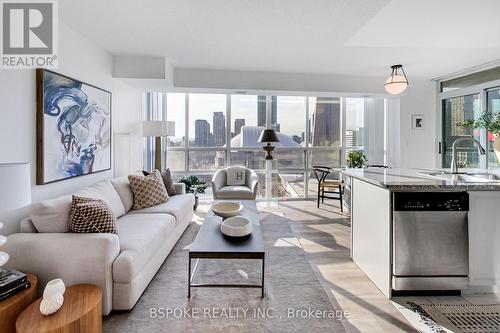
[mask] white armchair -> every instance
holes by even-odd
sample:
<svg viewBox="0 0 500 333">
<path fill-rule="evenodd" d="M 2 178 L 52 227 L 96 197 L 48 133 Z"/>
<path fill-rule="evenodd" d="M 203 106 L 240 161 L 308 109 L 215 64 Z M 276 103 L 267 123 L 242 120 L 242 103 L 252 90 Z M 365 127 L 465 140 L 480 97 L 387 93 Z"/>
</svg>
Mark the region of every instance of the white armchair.
<svg viewBox="0 0 500 333">
<path fill-rule="evenodd" d="M 258 184 L 258 177 L 255 171 L 245 168 L 245 185 L 233 185 L 231 186 L 227 185 L 227 170 L 231 168 L 230 166 L 226 169 L 222 169 L 217 171 L 214 175 L 212 179 L 212 186 L 214 199 L 221 199 L 244 200 L 255 200 L 257 194 Z"/>
</svg>

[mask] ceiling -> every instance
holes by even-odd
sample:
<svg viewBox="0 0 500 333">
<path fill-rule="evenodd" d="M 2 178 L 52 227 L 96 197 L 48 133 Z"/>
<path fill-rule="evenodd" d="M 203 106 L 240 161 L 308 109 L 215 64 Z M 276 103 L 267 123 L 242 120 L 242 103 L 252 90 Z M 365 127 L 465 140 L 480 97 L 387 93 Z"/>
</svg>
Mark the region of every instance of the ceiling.
<svg viewBox="0 0 500 333">
<path fill-rule="evenodd" d="M 428 79 L 499 59 L 500 55 L 500 0 L 264 0 L 86 0 L 82 1 L 60 1 L 60 16 L 63 22 L 99 44 L 114 55 L 166 56 L 175 67 L 185 68 L 300 73 L 369 76 L 387 76 L 391 64 L 402 63 L 409 77 Z"/>
</svg>

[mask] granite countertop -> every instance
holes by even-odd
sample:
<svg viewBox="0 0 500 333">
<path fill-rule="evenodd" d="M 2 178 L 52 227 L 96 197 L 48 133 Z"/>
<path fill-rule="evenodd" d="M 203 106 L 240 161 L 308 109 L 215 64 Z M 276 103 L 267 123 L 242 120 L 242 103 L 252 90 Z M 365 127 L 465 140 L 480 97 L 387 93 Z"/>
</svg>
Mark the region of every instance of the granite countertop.
<svg viewBox="0 0 500 333">
<path fill-rule="evenodd" d="M 346 169 L 342 171 L 343 174 L 359 179 L 377 186 L 389 189 L 391 191 L 425 191 L 429 190 L 436 191 L 500 191 L 500 180 L 492 181 L 485 180 L 479 181 L 449 180 L 443 180 L 424 174 L 431 173 L 445 172 L 448 170 L 412 169 L 395 169 L 373 168 L 367 168 L 365 169 Z M 485 170 L 471 169 L 464 169 L 459 171 L 470 173 L 489 173 Z"/>
</svg>

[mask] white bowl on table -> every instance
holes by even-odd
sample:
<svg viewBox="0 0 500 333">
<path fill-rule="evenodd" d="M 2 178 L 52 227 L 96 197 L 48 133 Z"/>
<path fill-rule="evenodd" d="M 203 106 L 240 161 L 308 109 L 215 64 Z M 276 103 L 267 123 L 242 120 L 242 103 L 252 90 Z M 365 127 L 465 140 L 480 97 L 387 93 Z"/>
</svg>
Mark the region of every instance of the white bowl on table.
<svg viewBox="0 0 500 333">
<path fill-rule="evenodd" d="M 223 221 L 220 227 L 221 232 L 225 235 L 231 237 L 243 237 L 247 236 L 251 234 L 253 229 L 252 224 L 250 220 L 244 217 L 240 216 L 236 216 L 227 218 Z"/>
<path fill-rule="evenodd" d="M 227 201 L 229 202 L 219 202 L 215 204 L 212 206 L 212 210 L 214 214 L 223 218 L 223 219 L 236 216 L 240 214 L 241 213 L 243 209 L 243 205 L 239 202 L 231 202 Z"/>
</svg>

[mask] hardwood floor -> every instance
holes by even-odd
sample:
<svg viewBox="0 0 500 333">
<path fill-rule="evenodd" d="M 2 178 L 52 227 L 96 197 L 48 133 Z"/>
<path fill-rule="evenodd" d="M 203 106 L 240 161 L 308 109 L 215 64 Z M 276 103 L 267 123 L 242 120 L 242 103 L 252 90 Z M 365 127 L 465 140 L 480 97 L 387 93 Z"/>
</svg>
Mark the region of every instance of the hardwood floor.
<svg viewBox="0 0 500 333">
<path fill-rule="evenodd" d="M 355 264 L 350 258 L 350 225 L 349 216 L 340 212 L 338 202 L 332 201 L 321 205 L 318 210 L 314 201 L 294 201 L 292 202 L 281 202 L 278 209 L 289 219 L 293 230 L 306 253 L 310 264 L 320 280 L 332 303 L 339 308 L 349 311 L 350 316 L 343 321 L 344 326 L 348 332 L 417 332 L 413 327 L 396 308 L 378 289 Z"/>
<path fill-rule="evenodd" d="M 349 216 L 340 212 L 338 202 L 333 200 L 321 205 L 318 210 L 315 201 L 287 201 L 269 204 L 264 202 L 258 202 L 259 208 L 269 211 L 281 212 L 289 219 L 291 227 L 297 238 L 284 240 L 302 247 L 313 270 L 316 274 L 332 303 L 336 308 L 348 311 L 350 316 L 342 321 L 347 332 L 368 332 L 372 333 L 385 332 L 417 332 L 414 328 L 397 309 L 377 288 L 353 262 L 350 258 L 350 225 Z M 203 211 L 208 210 L 210 202 L 203 202 L 199 209 Z"/>
</svg>

